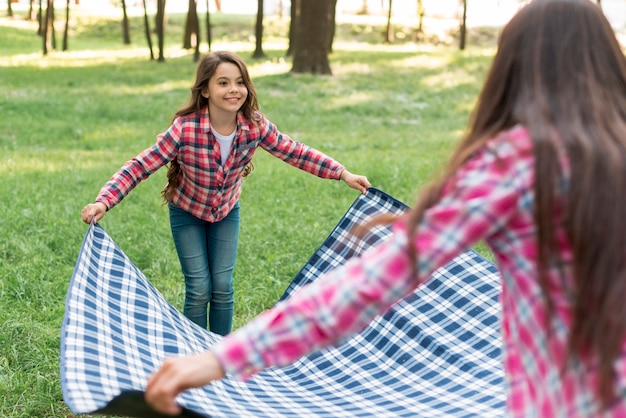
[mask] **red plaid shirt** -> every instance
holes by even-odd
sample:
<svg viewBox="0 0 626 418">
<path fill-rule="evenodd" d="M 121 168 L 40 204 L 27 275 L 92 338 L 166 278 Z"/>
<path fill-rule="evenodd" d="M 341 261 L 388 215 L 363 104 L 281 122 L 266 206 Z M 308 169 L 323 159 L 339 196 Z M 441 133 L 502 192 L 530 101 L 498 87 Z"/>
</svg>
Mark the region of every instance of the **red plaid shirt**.
<svg viewBox="0 0 626 418">
<path fill-rule="evenodd" d="M 171 161 L 177 159 L 181 167 L 182 173 L 180 184 L 174 192 L 171 203 L 199 218 L 211 222 L 220 221 L 230 212 L 240 197 L 242 186 L 242 173 L 246 165 L 251 161 L 258 146 L 289 164 L 319 177 L 339 180 L 344 167 L 336 161 L 322 153 L 279 132 L 276 126 L 259 113 L 259 122 L 256 126 L 244 117 L 243 113 L 238 112 L 236 135 L 228 158 L 225 164 L 221 164 L 220 145 L 211 132 L 207 107 L 196 113 L 176 118 L 167 131 L 158 135 L 155 144 L 127 162 L 102 188 L 95 201 L 103 202 L 110 209 L 120 202 L 137 184 Z"/>
</svg>

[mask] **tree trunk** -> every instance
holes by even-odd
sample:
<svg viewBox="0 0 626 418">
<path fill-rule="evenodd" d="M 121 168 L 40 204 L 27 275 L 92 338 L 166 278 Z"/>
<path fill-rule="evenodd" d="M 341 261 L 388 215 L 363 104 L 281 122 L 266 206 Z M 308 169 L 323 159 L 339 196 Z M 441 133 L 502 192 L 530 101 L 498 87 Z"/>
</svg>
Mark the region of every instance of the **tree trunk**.
<svg viewBox="0 0 626 418">
<path fill-rule="evenodd" d="M 597 1 L 598 8 L 599 6 L 601 10 L 602 8 L 601 0 L 597 0 Z"/>
<path fill-rule="evenodd" d="M 333 53 L 333 45 L 336 26 L 335 24 L 336 18 L 336 8 L 337 0 L 332 0 L 331 5 L 328 16 L 328 34 L 327 49 L 328 53 Z"/>
<path fill-rule="evenodd" d="M 292 70 L 291 71 L 295 73 L 332 74 L 328 58 L 328 47 L 329 21 L 328 17 L 331 12 L 330 9 L 335 4 L 335 0 L 326 0 L 308 1 L 306 0 L 301 2 L 301 13 L 298 26 L 296 32 L 297 33 Z"/>
<path fill-rule="evenodd" d="M 44 16 L 43 10 L 40 9 L 40 17 L 39 22 L 40 20 L 39 31 L 41 38 L 42 36 L 42 41 L 43 55 L 46 57 L 50 48 L 48 37 L 48 17 L 47 8 Z M 48 9 L 52 0 L 46 0 L 47 7 Z M 40 0 L 40 8 L 42 7 L 41 4 L 42 0 Z"/>
<path fill-rule="evenodd" d="M 39 0 L 37 17 L 38 25 L 37 34 L 40 36 L 44 35 L 43 34 L 43 4 L 43 0 Z"/>
<path fill-rule="evenodd" d="M 192 20 L 191 16 L 193 7 L 194 0 L 188 0 L 188 10 L 185 22 L 183 38 L 183 49 L 192 49 L 192 37 L 193 31 L 192 24 Z"/>
<path fill-rule="evenodd" d="M 460 29 L 460 50 L 464 50 L 466 46 L 466 35 L 467 29 L 466 25 L 467 11 L 467 0 L 462 0 L 463 8 L 463 12 Z"/>
<path fill-rule="evenodd" d="M 417 0 L 417 10 L 418 20 L 417 33 L 422 35 L 423 31 L 423 18 L 425 13 L 423 5 L 423 0 Z"/>
<path fill-rule="evenodd" d="M 195 37 L 195 46 L 193 58 L 193 62 L 198 62 L 200 57 L 200 27 L 199 18 L 197 12 L 197 0 L 193 0 L 194 6 L 194 10 L 193 17 L 194 21 Z"/>
<path fill-rule="evenodd" d="M 197 4 L 196 0 L 188 0 L 188 11 L 186 19 L 185 26 L 183 44 L 183 49 L 190 49 L 196 47 L 199 41 L 198 32 L 199 25 L 199 21 L 197 13 Z"/>
<path fill-rule="evenodd" d="M 70 10 L 70 0 L 66 0 L 66 12 L 64 30 L 63 40 L 62 51 L 67 51 L 68 49 L 69 24 Z"/>
<path fill-rule="evenodd" d="M 159 54 L 157 60 L 159 62 L 165 61 L 164 52 L 164 36 L 165 14 L 165 8 L 166 0 L 157 0 L 156 30 L 157 34 Z"/>
<path fill-rule="evenodd" d="M 43 46 L 43 55 L 47 56 L 49 51 L 51 47 L 49 34 L 50 22 L 52 18 L 51 16 L 51 12 L 53 5 L 53 0 L 47 0 L 46 4 L 46 8 L 45 15 L 42 14 L 42 21 L 41 30 Z"/>
<path fill-rule="evenodd" d="M 197 15 L 196 14 L 197 25 L 197 29 L 195 47 L 194 51 L 193 60 L 194 62 L 198 62 L 200 57 L 200 36 L 199 19 Z"/>
<path fill-rule="evenodd" d="M 369 15 L 368 0 L 362 0 L 362 3 L 361 8 L 357 13 L 357 14 L 364 15 Z"/>
<path fill-rule="evenodd" d="M 394 30 L 393 26 L 391 22 L 392 10 L 392 0 L 389 0 L 388 6 L 387 27 L 385 41 L 385 43 L 389 44 L 393 43 L 395 38 L 394 35 Z"/>
<path fill-rule="evenodd" d="M 54 24 L 55 18 L 54 0 L 50 0 L 49 16 L 48 21 L 50 29 L 50 38 L 52 49 L 57 50 L 57 44 L 55 26 Z"/>
<path fill-rule="evenodd" d="M 7 16 L 9 17 L 13 17 L 12 0 L 7 0 Z"/>
<path fill-rule="evenodd" d="M 289 37 L 288 51 L 287 49 L 286 56 L 292 56 L 295 49 L 295 45 L 297 41 L 297 29 L 299 26 L 299 21 L 301 12 L 300 9 L 301 0 L 291 0 L 290 14 Z"/>
<path fill-rule="evenodd" d="M 143 1 L 144 15 L 144 28 L 150 53 L 150 60 L 154 60 L 154 55 L 151 37 L 151 31 L 149 25 L 149 20 L 147 10 L 146 1 Z"/>
<path fill-rule="evenodd" d="M 209 0 L 206 0 L 206 20 L 207 36 L 208 50 L 211 51 L 212 37 L 211 33 L 212 33 L 211 29 L 210 18 L 209 4 Z"/>
<path fill-rule="evenodd" d="M 412 35 L 412 41 L 417 42 L 424 38 L 424 34 L 423 23 L 423 19 L 425 12 L 423 5 L 423 0 L 417 0 L 417 15 L 418 19 L 417 26 L 415 30 Z"/>
<path fill-rule="evenodd" d="M 26 20 L 33 21 L 31 20 L 35 20 L 36 16 L 34 9 L 34 5 L 33 5 L 35 0 L 29 0 L 29 8 L 28 13 L 26 17 Z"/>
<path fill-rule="evenodd" d="M 255 40 L 256 38 L 255 50 L 252 56 L 254 58 L 259 58 L 266 57 L 262 47 L 263 29 L 264 0 L 257 0 L 257 12 L 255 30 Z"/>
<path fill-rule="evenodd" d="M 129 21 L 127 11 L 126 2 L 125 0 L 121 0 L 122 9 L 123 13 L 122 27 L 123 39 L 123 43 L 126 45 L 130 45 L 131 43 L 129 25 Z"/>
</svg>

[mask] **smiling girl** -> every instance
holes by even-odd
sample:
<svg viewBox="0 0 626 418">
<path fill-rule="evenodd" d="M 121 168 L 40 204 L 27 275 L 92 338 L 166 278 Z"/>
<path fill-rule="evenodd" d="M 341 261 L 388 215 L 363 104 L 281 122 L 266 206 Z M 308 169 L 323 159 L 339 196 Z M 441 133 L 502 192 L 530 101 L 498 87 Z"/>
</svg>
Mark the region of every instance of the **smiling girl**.
<svg viewBox="0 0 626 418">
<path fill-rule="evenodd" d="M 86 223 L 102 219 L 106 212 L 116 205 L 140 182 L 168 163 L 167 184 L 162 194 L 169 207 L 171 230 L 185 280 L 185 297 L 183 314 L 201 327 L 207 328 L 207 309 L 209 330 L 224 336 L 231 331 L 234 306 L 233 289 L 233 272 L 235 264 L 240 220 L 238 203 L 242 188 L 242 180 L 252 169 L 252 157 L 259 146 L 271 154 L 293 166 L 322 178 L 342 180 L 349 186 L 365 193 L 370 184 L 366 177 L 353 174 L 332 158 L 283 134 L 260 113 L 255 89 L 244 62 L 233 53 L 221 51 L 207 54 L 200 60 L 189 103 L 177 111 L 170 128 L 157 136 L 156 143 L 126 163 L 101 189 L 94 202 L 82 208 L 82 220 Z"/>
</svg>

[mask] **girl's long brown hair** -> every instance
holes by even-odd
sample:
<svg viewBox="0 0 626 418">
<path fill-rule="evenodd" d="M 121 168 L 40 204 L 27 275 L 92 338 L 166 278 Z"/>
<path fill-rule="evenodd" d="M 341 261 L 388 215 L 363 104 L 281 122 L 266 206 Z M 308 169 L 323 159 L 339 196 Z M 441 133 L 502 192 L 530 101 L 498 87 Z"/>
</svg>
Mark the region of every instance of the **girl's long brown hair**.
<svg viewBox="0 0 626 418">
<path fill-rule="evenodd" d="M 203 90 L 207 88 L 209 80 L 212 78 L 219 64 L 224 63 L 230 63 L 236 65 L 239 69 L 241 73 L 243 81 L 248 91 L 247 97 L 240 110 L 246 118 L 253 123 L 256 123 L 257 119 L 256 113 L 259 109 L 258 100 L 256 90 L 248 72 L 247 67 L 243 60 L 234 53 L 227 51 L 211 52 L 202 57 L 197 68 L 195 82 L 191 89 L 191 96 L 187 104 L 177 110 L 173 118 L 192 114 L 201 110 L 208 105 L 208 99 L 202 95 Z M 177 158 L 170 162 L 167 174 L 168 183 L 161 193 L 166 202 L 170 201 L 173 191 L 179 186 L 181 171 Z M 245 168 L 242 175 L 245 177 L 255 168 L 251 161 Z"/>
<path fill-rule="evenodd" d="M 583 361 L 588 366 L 596 366 L 600 374 L 596 392 L 601 405 L 606 408 L 615 398 L 614 385 L 616 377 L 614 362 L 622 353 L 626 331 L 626 60 L 609 22 L 598 7 L 589 0 L 534 0 L 522 8 L 501 32 L 497 51 L 464 137 L 452 156 L 443 175 L 423 191 L 413 209 L 406 215 L 410 234 L 414 234 L 425 210 L 438 202 L 444 185 L 451 175 L 494 135 L 520 123 L 527 128 L 534 144 L 535 166 L 535 219 L 539 246 L 538 277 L 549 318 L 554 315 L 554 304 L 548 291 L 547 271 L 550 266 L 563 266 L 556 243 L 555 230 L 563 225 L 573 249 L 571 289 L 572 325 L 568 335 L 568 361 Z M 557 226 L 554 216 L 557 194 L 564 181 L 568 184 L 567 195 L 559 197 L 565 201 L 565 224 Z M 569 163 L 569 176 L 559 160 L 558 147 L 564 149 Z M 417 259 L 416 248 L 411 248 L 411 255 Z"/>
</svg>

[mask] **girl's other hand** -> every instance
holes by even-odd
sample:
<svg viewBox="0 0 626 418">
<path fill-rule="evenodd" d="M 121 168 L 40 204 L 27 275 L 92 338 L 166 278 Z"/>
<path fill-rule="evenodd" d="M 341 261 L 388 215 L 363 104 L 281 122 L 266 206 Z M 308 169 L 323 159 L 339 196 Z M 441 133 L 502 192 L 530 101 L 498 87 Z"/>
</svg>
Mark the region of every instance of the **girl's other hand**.
<svg viewBox="0 0 626 418">
<path fill-rule="evenodd" d="M 366 176 L 352 174 L 352 173 L 345 169 L 344 170 L 341 175 L 340 179 L 343 180 L 346 184 L 352 188 L 359 190 L 362 194 L 366 193 L 367 188 L 372 187 Z"/>
<path fill-rule="evenodd" d="M 203 386 L 213 381 L 224 377 L 224 370 L 213 353 L 209 351 L 201 354 L 166 359 L 160 368 L 148 380 L 145 393 L 146 402 L 156 411 L 168 415 L 179 415 L 182 411 L 181 407 L 176 403 L 175 399 L 182 391 L 192 388 Z"/>
<path fill-rule="evenodd" d="M 106 213 L 107 209 L 106 205 L 100 201 L 95 203 L 89 204 L 84 207 L 81 212 L 81 216 L 84 223 L 90 224 L 93 218 L 95 217 L 95 223 L 102 219 Z"/>
</svg>

